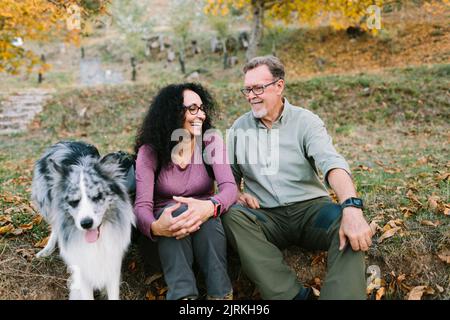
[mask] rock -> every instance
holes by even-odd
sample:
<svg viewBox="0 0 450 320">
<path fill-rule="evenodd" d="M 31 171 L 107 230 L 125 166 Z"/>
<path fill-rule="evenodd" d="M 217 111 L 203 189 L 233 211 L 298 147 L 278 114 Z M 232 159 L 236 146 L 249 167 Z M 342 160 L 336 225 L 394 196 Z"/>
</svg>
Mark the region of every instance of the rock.
<svg viewBox="0 0 450 320">
<path fill-rule="evenodd" d="M 200 76 L 198 72 L 196 71 L 193 72 L 186 77 L 187 80 L 191 82 L 199 81 L 200 80 Z"/>
<path fill-rule="evenodd" d="M 167 54 L 167 61 L 171 63 L 172 62 L 175 60 L 176 56 L 175 52 L 171 49 L 170 49 Z"/>
</svg>

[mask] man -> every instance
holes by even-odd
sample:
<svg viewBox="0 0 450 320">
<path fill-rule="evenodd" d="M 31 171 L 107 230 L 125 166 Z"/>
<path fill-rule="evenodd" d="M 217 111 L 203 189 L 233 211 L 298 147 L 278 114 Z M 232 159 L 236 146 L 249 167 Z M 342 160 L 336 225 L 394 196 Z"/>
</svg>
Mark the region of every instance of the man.
<svg viewBox="0 0 450 320">
<path fill-rule="evenodd" d="M 328 251 L 327 276 L 321 289 L 320 299 L 366 299 L 364 252 L 371 246 L 372 231 L 363 216 L 361 199 L 356 198 L 356 191 L 351 179 L 349 166 L 341 155 L 337 153 L 321 119 L 310 111 L 291 105 L 283 95 L 285 74 L 283 65 L 275 56 L 253 58 L 244 67 L 244 87 L 242 91 L 251 107 L 251 111 L 237 119 L 230 130 L 228 138 L 229 152 L 233 173 L 238 184 L 243 180 L 244 192 L 239 194 L 238 204 L 232 207 L 222 217 L 228 240 L 239 255 L 243 270 L 258 288 L 263 299 L 307 299 L 311 292 L 297 281 L 296 274 L 284 263 L 281 249 L 291 245 L 298 245 L 307 249 Z M 319 179 L 316 166 L 323 172 L 326 184 L 334 190 L 341 205 L 332 202 L 326 188 Z M 248 161 L 253 156 L 247 152 L 257 145 L 257 162 Z M 276 136 L 277 145 L 267 142 Z M 267 168 L 276 161 L 275 170 Z"/>
</svg>

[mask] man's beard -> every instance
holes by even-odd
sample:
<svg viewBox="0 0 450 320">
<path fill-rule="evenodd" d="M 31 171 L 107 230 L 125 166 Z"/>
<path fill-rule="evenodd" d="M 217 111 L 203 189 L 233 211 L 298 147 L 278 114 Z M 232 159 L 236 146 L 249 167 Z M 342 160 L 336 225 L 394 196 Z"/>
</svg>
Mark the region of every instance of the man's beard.
<svg viewBox="0 0 450 320">
<path fill-rule="evenodd" d="M 257 110 L 257 111 L 252 108 L 252 113 L 255 118 L 259 119 L 265 117 L 267 114 L 267 109 L 264 107 L 262 107 Z"/>
</svg>

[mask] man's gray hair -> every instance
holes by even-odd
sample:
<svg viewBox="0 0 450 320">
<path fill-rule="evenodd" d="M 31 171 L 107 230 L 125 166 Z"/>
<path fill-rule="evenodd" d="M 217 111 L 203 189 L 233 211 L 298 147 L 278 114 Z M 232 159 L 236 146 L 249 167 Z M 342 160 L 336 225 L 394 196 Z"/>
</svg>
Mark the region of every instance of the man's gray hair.
<svg viewBox="0 0 450 320">
<path fill-rule="evenodd" d="M 271 55 L 266 55 L 268 56 L 261 56 L 252 58 L 249 62 L 247 62 L 243 68 L 243 70 L 244 74 L 248 72 L 248 71 L 258 67 L 262 65 L 266 65 L 274 78 L 284 79 L 285 75 L 284 66 L 280 60 L 276 57 Z"/>
</svg>

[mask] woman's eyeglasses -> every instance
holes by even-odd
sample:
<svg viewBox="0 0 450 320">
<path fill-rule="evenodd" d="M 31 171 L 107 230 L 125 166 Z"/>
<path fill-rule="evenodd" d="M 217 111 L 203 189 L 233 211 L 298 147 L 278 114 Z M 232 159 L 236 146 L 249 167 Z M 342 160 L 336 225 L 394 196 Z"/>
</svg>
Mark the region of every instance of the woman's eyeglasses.
<svg viewBox="0 0 450 320">
<path fill-rule="evenodd" d="M 189 111 L 191 115 L 196 115 L 198 112 L 200 110 L 206 114 L 204 105 L 199 106 L 196 104 L 192 104 L 188 106 L 184 106 L 183 104 L 183 107 Z"/>
</svg>

